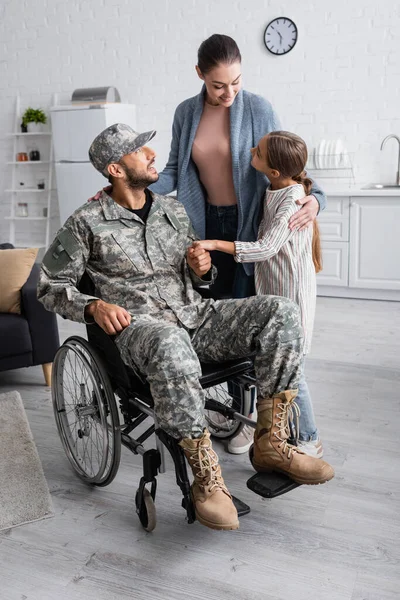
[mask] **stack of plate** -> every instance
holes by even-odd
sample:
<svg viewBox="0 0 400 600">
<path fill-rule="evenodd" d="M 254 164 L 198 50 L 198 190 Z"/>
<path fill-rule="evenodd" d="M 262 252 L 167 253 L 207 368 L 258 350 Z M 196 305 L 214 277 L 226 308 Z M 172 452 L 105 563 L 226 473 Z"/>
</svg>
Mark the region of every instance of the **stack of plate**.
<svg viewBox="0 0 400 600">
<path fill-rule="evenodd" d="M 347 153 L 342 140 L 333 140 L 335 141 L 323 140 L 321 141 L 314 150 L 313 155 L 313 162 L 316 169 L 335 169 L 343 167 L 345 162 L 345 156 Z"/>
</svg>

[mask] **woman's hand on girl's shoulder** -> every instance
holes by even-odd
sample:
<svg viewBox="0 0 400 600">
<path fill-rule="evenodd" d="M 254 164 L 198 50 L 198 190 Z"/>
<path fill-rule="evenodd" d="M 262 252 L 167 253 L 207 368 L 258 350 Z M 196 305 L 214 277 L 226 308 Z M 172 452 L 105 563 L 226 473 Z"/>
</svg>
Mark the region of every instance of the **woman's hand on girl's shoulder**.
<svg viewBox="0 0 400 600">
<path fill-rule="evenodd" d="M 291 231 L 296 230 L 300 231 L 308 227 L 312 226 L 313 222 L 317 216 L 319 209 L 319 204 L 316 198 L 311 195 L 298 200 L 295 202 L 299 205 L 303 207 L 295 213 L 289 220 L 289 227 Z"/>
</svg>

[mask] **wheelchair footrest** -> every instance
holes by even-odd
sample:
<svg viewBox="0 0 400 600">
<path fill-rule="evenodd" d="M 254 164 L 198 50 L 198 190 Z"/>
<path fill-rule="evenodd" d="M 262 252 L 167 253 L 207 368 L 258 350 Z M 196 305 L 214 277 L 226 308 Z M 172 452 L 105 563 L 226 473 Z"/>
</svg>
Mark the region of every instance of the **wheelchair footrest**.
<svg viewBox="0 0 400 600">
<path fill-rule="evenodd" d="M 250 507 L 242 501 L 236 497 L 232 496 L 232 500 L 236 508 L 238 513 L 238 517 L 240 517 L 250 513 Z"/>
<path fill-rule="evenodd" d="M 247 487 L 254 492 L 259 495 L 266 498 L 274 498 L 290 491 L 296 488 L 300 485 L 283 473 L 275 472 L 270 472 L 266 473 L 257 473 L 250 478 L 247 482 Z"/>
</svg>

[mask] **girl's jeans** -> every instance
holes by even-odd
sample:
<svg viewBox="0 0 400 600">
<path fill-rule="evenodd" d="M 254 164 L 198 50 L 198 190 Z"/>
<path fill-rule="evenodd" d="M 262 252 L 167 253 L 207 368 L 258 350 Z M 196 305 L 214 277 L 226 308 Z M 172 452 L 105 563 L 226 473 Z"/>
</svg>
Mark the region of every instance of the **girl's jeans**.
<svg viewBox="0 0 400 600">
<path fill-rule="evenodd" d="M 318 440 L 318 432 L 315 419 L 312 402 L 308 386 L 305 377 L 305 362 L 303 358 L 302 371 L 299 383 L 298 394 L 295 401 L 300 410 L 299 424 L 298 439 L 301 441 Z"/>
</svg>

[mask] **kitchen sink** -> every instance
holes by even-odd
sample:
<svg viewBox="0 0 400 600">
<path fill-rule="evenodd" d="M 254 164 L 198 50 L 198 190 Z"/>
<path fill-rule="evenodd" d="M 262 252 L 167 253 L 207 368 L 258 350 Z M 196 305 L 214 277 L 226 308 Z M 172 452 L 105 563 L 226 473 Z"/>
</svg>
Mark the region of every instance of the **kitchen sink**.
<svg viewBox="0 0 400 600">
<path fill-rule="evenodd" d="M 392 184 L 370 184 L 361 189 L 369 190 L 380 189 L 396 189 L 400 190 L 400 185 Z"/>
</svg>

